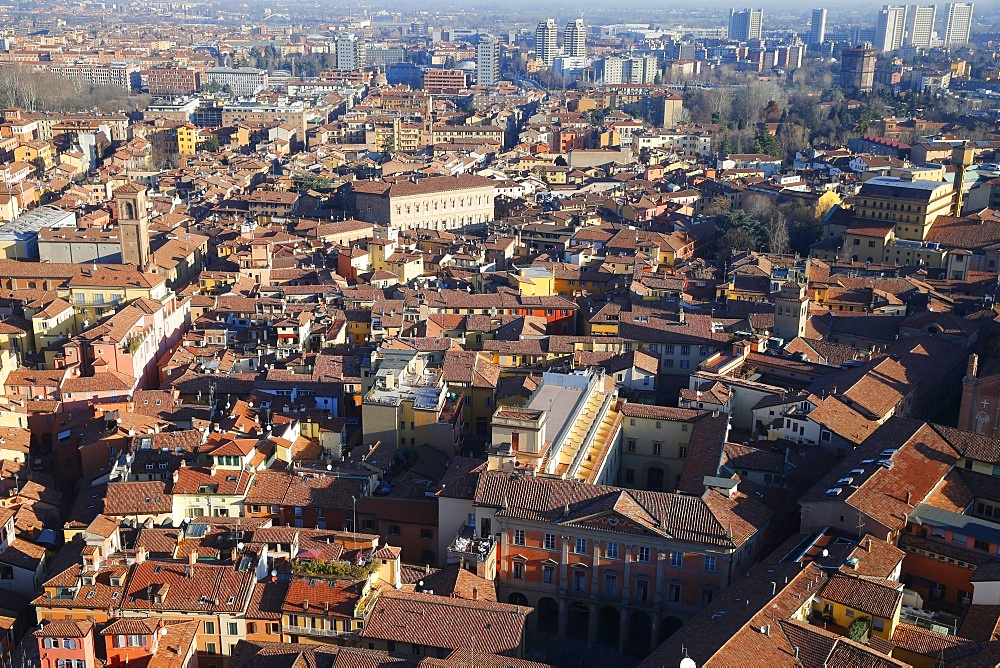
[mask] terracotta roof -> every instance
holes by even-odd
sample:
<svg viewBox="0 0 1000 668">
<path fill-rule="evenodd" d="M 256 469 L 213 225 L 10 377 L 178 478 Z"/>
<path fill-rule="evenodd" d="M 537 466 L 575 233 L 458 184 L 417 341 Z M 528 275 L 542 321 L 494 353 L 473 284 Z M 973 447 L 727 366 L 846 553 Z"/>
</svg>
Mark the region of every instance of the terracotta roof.
<svg viewBox="0 0 1000 668">
<path fill-rule="evenodd" d="M 428 647 L 451 649 L 473 647 L 469 629 L 476 629 L 475 651 L 494 654 L 517 654 L 521 644 L 526 618 L 532 608 L 480 600 L 474 601 L 423 594 L 385 590 L 379 598 L 361 635 L 361 640 L 374 639 L 419 644 Z"/>
<path fill-rule="evenodd" d="M 835 574 L 828 579 L 820 594 L 823 599 L 844 605 L 877 617 L 893 619 L 902 602 L 902 588 L 898 583 L 886 581 L 876 581 L 871 579 Z"/>
</svg>

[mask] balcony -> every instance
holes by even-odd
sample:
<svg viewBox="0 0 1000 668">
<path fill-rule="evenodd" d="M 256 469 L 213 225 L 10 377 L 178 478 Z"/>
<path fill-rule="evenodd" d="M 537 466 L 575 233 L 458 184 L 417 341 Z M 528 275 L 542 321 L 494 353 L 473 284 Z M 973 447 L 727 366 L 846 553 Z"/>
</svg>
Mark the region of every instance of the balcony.
<svg viewBox="0 0 1000 668">
<path fill-rule="evenodd" d="M 458 563 L 464 559 L 468 563 L 482 564 L 495 559 L 496 543 L 492 536 L 482 538 L 477 536 L 475 527 L 464 526 L 458 534 L 448 549 L 448 564 Z"/>
<path fill-rule="evenodd" d="M 316 628 L 297 626 L 284 626 L 283 633 L 287 635 L 309 636 L 316 637 L 324 637 L 331 638 L 351 635 L 352 632 L 346 632 L 338 630 L 322 628 Z"/>
</svg>

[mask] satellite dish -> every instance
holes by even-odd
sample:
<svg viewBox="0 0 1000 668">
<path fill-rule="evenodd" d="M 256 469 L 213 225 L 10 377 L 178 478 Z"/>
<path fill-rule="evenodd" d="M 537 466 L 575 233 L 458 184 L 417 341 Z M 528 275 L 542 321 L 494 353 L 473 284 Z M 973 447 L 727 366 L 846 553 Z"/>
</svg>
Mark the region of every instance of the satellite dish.
<svg viewBox="0 0 1000 668">
<path fill-rule="evenodd" d="M 331 464 L 327 464 L 326 468 L 327 470 L 328 471 L 332 471 L 332 466 Z"/>
<path fill-rule="evenodd" d="M 279 573 L 275 570 L 271 570 L 270 574 L 272 577 L 276 577 L 278 574 Z"/>
<path fill-rule="evenodd" d="M 680 668 L 697 668 L 696 662 L 692 659 L 688 657 L 683 658 L 680 663 Z"/>
<path fill-rule="evenodd" d="M 237 548 L 240 552 L 241 551 L 244 549 L 245 545 L 243 542 L 238 542 L 237 544 Z"/>
<path fill-rule="evenodd" d="M 168 632 L 168 630 L 165 626 L 164 628 L 161 628 L 160 633 L 161 636 L 166 636 Z"/>
</svg>

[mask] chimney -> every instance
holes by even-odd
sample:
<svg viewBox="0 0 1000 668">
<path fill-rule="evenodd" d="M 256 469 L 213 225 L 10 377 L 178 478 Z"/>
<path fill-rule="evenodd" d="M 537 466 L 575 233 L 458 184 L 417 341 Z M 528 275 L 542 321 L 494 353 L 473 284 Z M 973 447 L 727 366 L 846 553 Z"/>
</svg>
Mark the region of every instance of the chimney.
<svg viewBox="0 0 1000 668">
<path fill-rule="evenodd" d="M 308 611 L 309 609 L 309 603 L 308 599 L 304 599 L 302 603 L 302 607 L 303 611 Z"/>
<path fill-rule="evenodd" d="M 479 587 L 475 586 L 472 589 L 472 600 L 478 600 L 478 588 Z"/>
<path fill-rule="evenodd" d="M 146 547 L 139 546 L 136 552 L 135 563 L 138 565 L 144 563 L 148 555 Z"/>
<path fill-rule="evenodd" d="M 172 474 L 172 478 L 174 484 L 179 482 L 179 472 L 175 469 Z M 183 466 L 183 460 L 181 465 Z"/>
<path fill-rule="evenodd" d="M 329 602 L 324 600 L 323 605 L 323 609 L 324 613 L 328 613 L 329 611 Z"/>
<path fill-rule="evenodd" d="M 872 542 L 871 538 L 867 538 L 865 542 L 865 548 L 866 552 L 871 552 L 871 548 Z"/>
<path fill-rule="evenodd" d="M 217 472 L 217 469 L 215 465 L 213 464 L 210 469 L 210 476 L 215 476 Z"/>
<path fill-rule="evenodd" d="M 198 557 L 198 551 L 193 549 L 189 554 L 188 561 L 189 566 L 193 566 L 197 563 Z"/>
<path fill-rule="evenodd" d="M 429 564 L 425 564 L 425 575 L 430 575 L 430 566 Z"/>
<path fill-rule="evenodd" d="M 906 493 L 905 501 L 907 505 L 911 505 L 911 493 L 908 489 Z"/>
<path fill-rule="evenodd" d="M 237 554 L 238 552 L 236 547 L 235 546 L 231 548 L 231 561 L 235 563 L 237 558 Z"/>
</svg>

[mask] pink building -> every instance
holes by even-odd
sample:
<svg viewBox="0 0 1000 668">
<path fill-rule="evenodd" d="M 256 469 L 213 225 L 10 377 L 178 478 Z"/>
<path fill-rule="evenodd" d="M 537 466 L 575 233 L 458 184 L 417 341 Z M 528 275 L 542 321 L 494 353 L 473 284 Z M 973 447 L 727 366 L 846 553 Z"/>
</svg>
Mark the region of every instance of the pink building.
<svg viewBox="0 0 1000 668">
<path fill-rule="evenodd" d="M 52 620 L 42 625 L 34 634 L 38 642 L 40 662 L 40 668 L 89 668 L 96 665 L 94 642 L 94 623 L 89 621 L 73 620 Z"/>
</svg>

